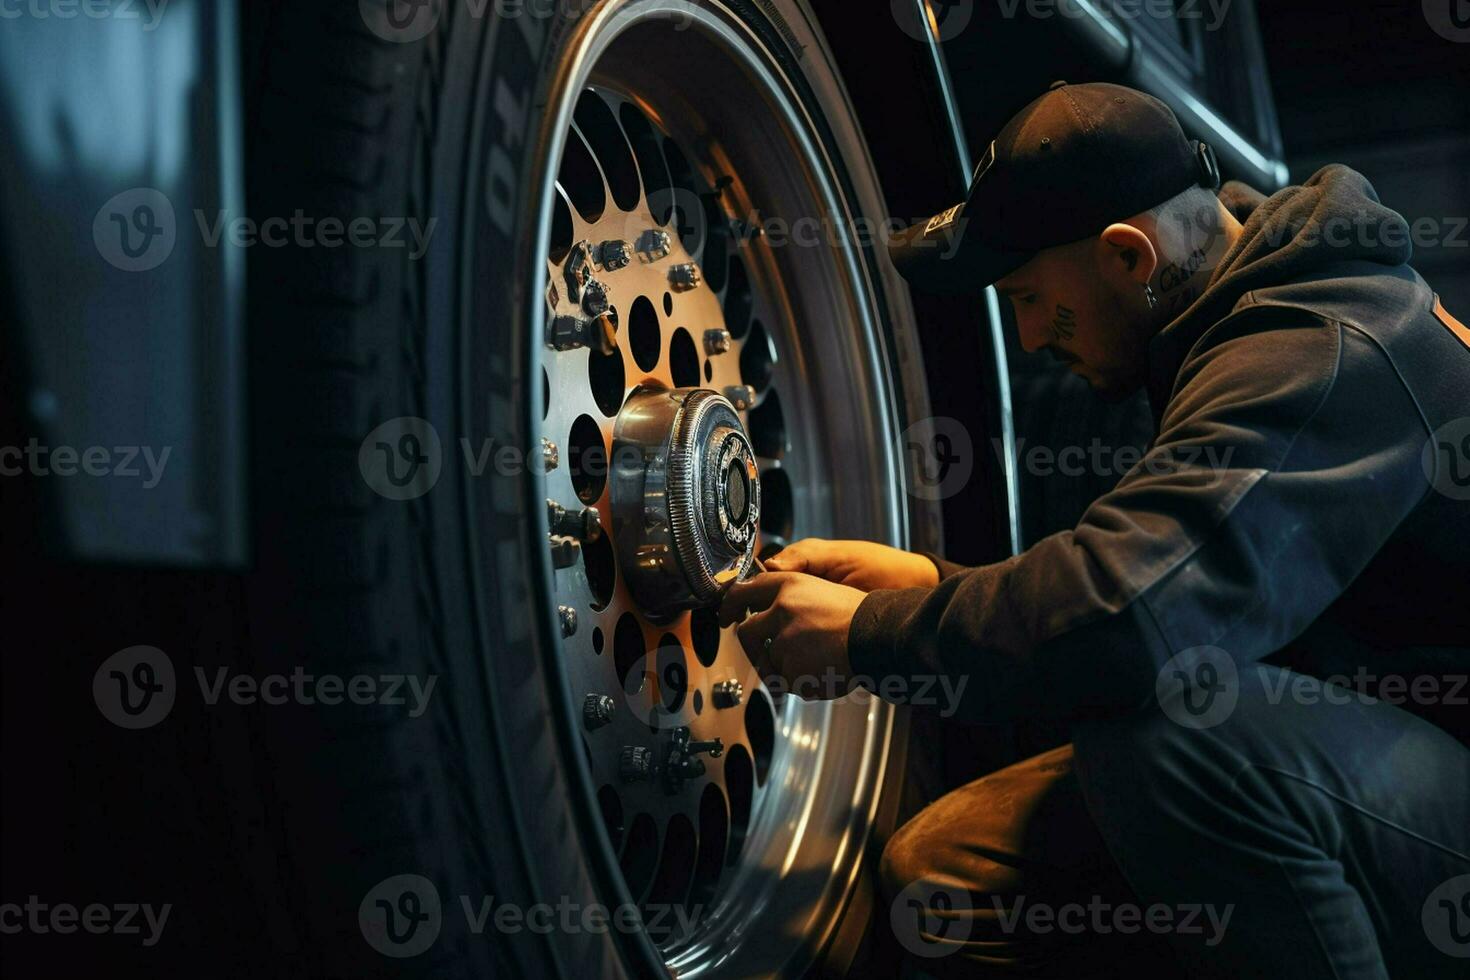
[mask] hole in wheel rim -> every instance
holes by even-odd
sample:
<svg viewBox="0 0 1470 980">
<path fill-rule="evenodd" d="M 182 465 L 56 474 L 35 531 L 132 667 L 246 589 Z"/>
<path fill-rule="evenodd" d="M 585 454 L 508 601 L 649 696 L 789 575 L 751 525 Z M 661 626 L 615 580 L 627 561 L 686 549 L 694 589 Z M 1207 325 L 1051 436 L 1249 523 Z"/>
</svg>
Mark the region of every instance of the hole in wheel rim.
<svg viewBox="0 0 1470 980">
<path fill-rule="evenodd" d="M 659 319 L 651 302 L 645 297 L 640 295 L 634 301 L 629 314 L 627 332 L 629 349 L 637 366 L 648 373 L 657 367 L 661 350 L 661 333 Z"/>
<path fill-rule="evenodd" d="M 735 745 L 728 750 L 724 768 L 726 788 L 729 794 L 731 831 L 726 861 L 727 865 L 732 865 L 737 861 L 748 831 L 755 788 L 753 767 L 749 753 L 743 745 Z"/>
<path fill-rule="evenodd" d="M 587 504 L 595 503 L 605 489 L 607 474 L 607 452 L 600 426 L 589 416 L 584 414 L 578 417 L 572 425 L 568 442 L 568 464 L 570 478 L 578 498 Z"/>
<path fill-rule="evenodd" d="M 692 256 L 698 255 L 702 249 L 705 230 L 703 204 L 699 196 L 698 179 L 693 168 L 678 145 L 672 139 L 662 140 L 665 159 L 672 184 L 669 196 L 671 206 L 668 210 L 672 220 L 676 222 L 675 230 L 688 254 Z"/>
<path fill-rule="evenodd" d="M 620 210 L 629 211 L 637 206 L 641 189 L 632 149 L 606 101 L 595 90 L 587 89 L 580 95 L 574 113 L 574 121 L 601 167 L 616 205 Z"/>
<path fill-rule="evenodd" d="M 646 672 L 642 669 L 646 653 L 644 633 L 636 616 L 633 612 L 625 612 L 619 619 L 615 628 L 613 642 L 615 667 L 620 687 L 628 696 L 642 692 L 645 682 Z"/>
<path fill-rule="evenodd" d="M 729 264 L 729 245 L 730 235 L 727 220 L 714 193 L 703 196 L 706 233 L 703 251 L 700 257 L 700 264 L 710 289 L 717 293 L 725 289 Z"/>
<path fill-rule="evenodd" d="M 755 389 L 759 393 L 763 393 L 770 385 L 774 371 L 776 356 L 773 346 L 762 324 L 756 319 L 742 346 L 739 359 L 742 381 Z"/>
<path fill-rule="evenodd" d="M 626 833 L 619 864 L 630 893 L 637 899 L 641 898 L 651 883 L 658 866 L 658 829 L 653 817 L 647 813 L 639 813 L 630 824 Z"/>
<path fill-rule="evenodd" d="M 592 539 L 584 542 L 581 550 L 584 569 L 593 598 L 591 605 L 594 610 L 600 611 L 608 607 L 615 590 L 617 573 L 615 555 L 607 534 L 603 533 Z M 594 645 L 601 653 L 601 635 L 599 630 L 594 633 Z"/>
<path fill-rule="evenodd" d="M 744 338 L 749 328 L 753 307 L 752 291 L 744 263 L 738 256 L 732 256 L 729 261 L 728 280 L 723 305 L 726 327 L 736 340 Z"/>
<path fill-rule="evenodd" d="M 671 183 L 655 131 L 641 110 L 632 102 L 624 102 L 619 111 L 619 118 L 633 150 L 646 197 L 649 201 L 668 199 Z M 660 225 L 667 225 L 669 217 L 667 211 L 654 210 L 653 219 Z"/>
<path fill-rule="evenodd" d="M 690 630 L 694 653 L 698 661 L 707 668 L 714 664 L 719 651 L 721 632 L 719 627 L 717 610 L 713 607 L 702 607 L 691 611 Z"/>
<path fill-rule="evenodd" d="M 644 906 L 646 926 L 650 936 L 657 945 L 665 945 L 677 937 L 676 928 L 678 917 L 670 914 L 673 906 L 682 905 L 687 897 L 693 878 L 696 856 L 696 838 L 693 824 L 684 813 L 676 813 L 667 823 L 657 871 Z"/>
<path fill-rule="evenodd" d="M 755 776 L 757 785 L 764 785 L 768 774 L 775 744 L 775 734 L 774 711 L 763 689 L 757 689 L 751 692 L 746 706 L 745 717 L 746 733 L 751 745 L 754 761 Z"/>
<path fill-rule="evenodd" d="M 621 407 L 626 387 L 623 357 L 615 348 L 611 353 L 604 354 L 596 350 L 588 350 L 588 379 L 594 401 L 605 416 L 614 418 Z"/>
<path fill-rule="evenodd" d="M 593 223 L 600 219 L 607 203 L 602 175 L 592 152 L 579 131 L 573 126 L 569 133 L 557 181 L 568 199 L 585 222 Z"/>
<path fill-rule="evenodd" d="M 675 331 L 670 344 L 670 371 L 675 387 L 697 387 L 700 382 L 700 369 L 699 356 L 692 337 L 685 328 L 681 327 Z"/>
<path fill-rule="evenodd" d="M 729 813 L 724 795 L 716 784 L 710 783 L 703 788 L 698 811 L 698 850 L 694 868 L 694 882 L 688 898 L 689 907 L 696 917 L 702 916 L 712 903 L 717 891 L 724 865 L 725 855 L 729 840 Z"/>
</svg>

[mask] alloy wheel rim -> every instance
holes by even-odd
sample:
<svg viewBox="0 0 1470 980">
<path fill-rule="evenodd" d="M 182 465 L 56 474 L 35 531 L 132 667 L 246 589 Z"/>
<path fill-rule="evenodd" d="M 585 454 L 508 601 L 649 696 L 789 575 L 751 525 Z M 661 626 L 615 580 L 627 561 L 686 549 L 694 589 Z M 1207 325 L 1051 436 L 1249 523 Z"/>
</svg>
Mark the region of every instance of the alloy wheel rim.
<svg viewBox="0 0 1470 980">
<path fill-rule="evenodd" d="M 567 515 L 593 509 L 597 526 L 553 574 L 564 635 L 562 654 L 596 805 L 629 895 L 646 907 L 668 905 L 698 916 L 691 930 L 650 922 L 650 937 L 679 976 L 790 969 L 814 957 L 834 924 L 853 882 L 877 800 L 892 731 L 892 708 L 861 695 L 838 702 L 807 702 L 772 695 L 750 666 L 732 630 L 719 631 L 710 609 L 648 616 L 631 597 L 608 480 L 597 482 L 598 454 L 619 466 L 614 436 L 630 395 L 694 387 L 720 393 L 737 408 L 757 464 L 767 512 L 758 547 L 768 552 L 793 536 L 855 534 L 902 543 L 905 527 L 892 434 L 894 411 L 882 365 L 875 298 L 850 243 L 780 251 L 757 235 L 741 237 L 741 214 L 842 214 L 841 193 L 789 81 L 753 34 L 718 3 L 644 2 L 617 6 L 587 25 L 553 118 L 567 123 L 555 139 L 542 223 L 546 340 L 535 356 L 542 436 L 557 445 L 563 464 L 545 475 L 545 496 Z M 666 82 L 699 58 L 709 77 L 744 78 L 756 127 L 711 133 L 699 99 L 669 98 Z M 677 784 L 638 773 L 666 762 L 680 737 L 698 744 L 720 739 L 720 752 L 697 758 L 704 771 Z M 763 139 L 781 179 L 761 181 L 732 166 L 742 139 Z M 822 377 L 867 383 L 873 402 L 854 406 L 823 395 Z M 674 23 L 687 27 L 684 57 L 667 57 Z M 807 310 L 837 311 L 815 328 Z M 590 278 L 567 266 L 588 259 Z"/>
</svg>

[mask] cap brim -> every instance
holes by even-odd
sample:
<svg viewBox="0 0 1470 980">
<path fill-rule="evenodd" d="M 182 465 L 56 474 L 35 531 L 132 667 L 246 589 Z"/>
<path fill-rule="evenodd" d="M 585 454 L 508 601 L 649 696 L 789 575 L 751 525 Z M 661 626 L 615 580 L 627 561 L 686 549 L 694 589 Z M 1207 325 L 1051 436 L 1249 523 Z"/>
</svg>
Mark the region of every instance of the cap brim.
<svg viewBox="0 0 1470 980">
<path fill-rule="evenodd" d="M 962 207 L 944 212 L 894 235 L 888 242 L 889 253 L 895 267 L 914 288 L 934 294 L 953 295 L 978 293 L 1027 262 L 1035 252 L 999 249 L 979 241 L 965 222 Z"/>
</svg>

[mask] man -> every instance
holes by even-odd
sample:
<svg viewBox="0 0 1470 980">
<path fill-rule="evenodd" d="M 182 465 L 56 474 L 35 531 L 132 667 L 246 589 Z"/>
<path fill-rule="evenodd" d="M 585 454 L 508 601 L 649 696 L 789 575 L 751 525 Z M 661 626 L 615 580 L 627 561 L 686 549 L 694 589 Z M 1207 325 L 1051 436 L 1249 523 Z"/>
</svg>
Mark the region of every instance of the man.
<svg viewBox="0 0 1470 980">
<path fill-rule="evenodd" d="M 1013 303 L 1022 345 L 1057 356 L 1107 399 L 1146 388 L 1157 430 L 1143 461 L 1086 512 L 1074 530 L 1050 536 L 1009 561 L 973 569 L 864 542 L 803 540 L 767 562 L 771 571 L 731 588 L 721 612 L 766 675 L 894 679 L 915 692 L 924 678 L 966 679 L 957 714 L 978 723 L 1041 716 L 1068 720 L 1073 743 L 960 788 L 926 807 L 888 843 L 881 869 L 894 906 L 917 899 L 927 970 L 947 975 L 1122 976 L 1160 958 L 1193 977 L 1464 977 L 1470 954 L 1470 749 L 1470 688 L 1470 335 L 1409 266 L 1408 229 L 1358 173 L 1336 165 L 1267 199 L 1235 184 L 1216 197 L 1218 175 L 1209 148 L 1188 141 L 1162 102 L 1118 85 L 1058 83 L 1006 124 L 978 166 L 966 203 L 912 229 L 891 248 L 897 266 L 923 288 L 994 285 Z"/>
</svg>

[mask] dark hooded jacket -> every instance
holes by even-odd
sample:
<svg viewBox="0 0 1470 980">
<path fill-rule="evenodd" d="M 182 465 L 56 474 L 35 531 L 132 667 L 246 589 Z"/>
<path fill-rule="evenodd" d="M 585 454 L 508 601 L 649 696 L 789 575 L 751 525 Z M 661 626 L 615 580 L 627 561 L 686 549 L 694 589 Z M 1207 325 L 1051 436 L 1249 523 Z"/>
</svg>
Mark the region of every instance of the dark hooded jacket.
<svg viewBox="0 0 1470 980">
<path fill-rule="evenodd" d="M 861 603 L 850 629 L 849 652 L 856 673 L 871 676 L 931 676 L 968 677 L 957 715 L 979 722 L 1035 717 L 1073 718 L 1140 708 L 1156 696 L 1156 680 L 1170 658 L 1202 646 L 1220 648 L 1243 670 L 1263 659 L 1321 677 L 1352 678 L 1351 686 L 1423 714 L 1464 740 L 1470 739 L 1470 522 L 1470 332 L 1442 307 L 1430 287 L 1410 266 L 1410 230 L 1402 217 L 1381 205 L 1369 181 L 1346 167 L 1332 166 L 1268 199 L 1233 184 L 1221 195 L 1245 226 L 1196 301 L 1157 335 L 1150 345 L 1148 391 L 1157 431 L 1142 461 L 1088 509 L 1075 529 L 1047 537 L 1011 560 L 970 570 L 939 560 L 941 583 L 932 589 L 874 591 Z"/>
</svg>

